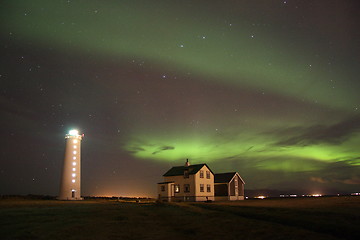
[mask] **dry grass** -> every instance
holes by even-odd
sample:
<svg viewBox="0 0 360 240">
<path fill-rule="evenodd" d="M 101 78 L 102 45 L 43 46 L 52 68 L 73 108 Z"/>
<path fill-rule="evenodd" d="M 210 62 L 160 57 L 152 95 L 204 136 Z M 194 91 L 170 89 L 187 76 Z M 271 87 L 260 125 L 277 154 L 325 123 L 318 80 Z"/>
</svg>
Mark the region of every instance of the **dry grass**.
<svg viewBox="0 0 360 240">
<path fill-rule="evenodd" d="M 359 214 L 360 198 L 352 198 L 290 199 L 262 200 L 250 200 L 237 202 L 207 203 L 155 204 L 154 203 L 142 204 L 102 200 L 93 200 L 76 202 L 48 200 L 0 200 L 0 239 L 176 239 L 298 239 L 357 239 L 359 235 L 356 228 L 360 223 Z"/>
</svg>

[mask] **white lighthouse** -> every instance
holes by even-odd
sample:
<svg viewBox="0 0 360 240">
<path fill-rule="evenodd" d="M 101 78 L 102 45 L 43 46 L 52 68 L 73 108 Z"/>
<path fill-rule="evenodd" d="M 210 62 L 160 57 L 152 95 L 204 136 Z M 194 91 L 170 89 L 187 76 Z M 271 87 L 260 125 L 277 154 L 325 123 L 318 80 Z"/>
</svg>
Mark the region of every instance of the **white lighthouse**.
<svg viewBox="0 0 360 240">
<path fill-rule="evenodd" d="M 63 165 L 62 175 L 60 187 L 60 191 L 58 199 L 61 200 L 82 200 L 81 195 L 81 177 L 80 173 L 81 161 L 81 142 L 84 135 L 79 135 L 78 130 L 72 130 L 67 134 L 65 136 L 66 142 L 65 155 Z"/>
</svg>

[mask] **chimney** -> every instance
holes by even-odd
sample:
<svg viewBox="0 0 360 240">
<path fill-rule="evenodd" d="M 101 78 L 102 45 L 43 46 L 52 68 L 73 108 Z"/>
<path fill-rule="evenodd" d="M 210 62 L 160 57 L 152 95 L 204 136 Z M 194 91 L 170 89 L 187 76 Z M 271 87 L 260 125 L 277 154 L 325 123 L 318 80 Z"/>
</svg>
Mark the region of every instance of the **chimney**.
<svg viewBox="0 0 360 240">
<path fill-rule="evenodd" d="M 186 160 L 185 167 L 189 167 L 190 165 L 189 161 L 188 160 L 187 158 Z"/>
</svg>

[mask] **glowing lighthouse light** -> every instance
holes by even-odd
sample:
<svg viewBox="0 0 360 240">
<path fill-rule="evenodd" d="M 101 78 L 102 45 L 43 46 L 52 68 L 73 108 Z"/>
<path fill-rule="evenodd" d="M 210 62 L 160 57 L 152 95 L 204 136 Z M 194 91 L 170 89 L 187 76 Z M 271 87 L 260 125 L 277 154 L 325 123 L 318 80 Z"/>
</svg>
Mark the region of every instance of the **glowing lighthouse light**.
<svg viewBox="0 0 360 240">
<path fill-rule="evenodd" d="M 58 199 L 63 200 L 82 200 L 81 195 L 81 177 L 80 173 L 81 167 L 81 142 L 83 138 L 83 134 L 80 135 L 78 130 L 74 129 L 69 131 L 69 133 L 65 135 L 66 146 L 65 149 L 65 155 L 63 165 L 62 176 L 59 196 Z"/>
<path fill-rule="evenodd" d="M 69 135 L 76 136 L 78 135 L 78 130 L 70 130 L 69 133 Z"/>
</svg>

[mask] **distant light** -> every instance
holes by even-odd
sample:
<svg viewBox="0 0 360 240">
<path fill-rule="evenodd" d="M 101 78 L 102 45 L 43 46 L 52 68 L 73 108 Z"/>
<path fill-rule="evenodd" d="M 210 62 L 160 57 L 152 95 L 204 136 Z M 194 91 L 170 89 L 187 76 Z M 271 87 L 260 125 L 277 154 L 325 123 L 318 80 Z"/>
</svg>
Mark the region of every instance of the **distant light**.
<svg viewBox="0 0 360 240">
<path fill-rule="evenodd" d="M 78 152 L 74 151 L 73 150 L 73 154 L 76 154 Z"/>
<path fill-rule="evenodd" d="M 323 195 L 321 194 L 311 194 L 312 197 L 321 197 Z"/>
<path fill-rule="evenodd" d="M 280 197 L 298 197 L 298 195 L 294 194 L 289 194 L 291 195 L 285 194 L 281 194 Z"/>
<path fill-rule="evenodd" d="M 78 143 L 78 140 L 76 139 L 74 140 L 73 141 L 74 144 Z"/>
<path fill-rule="evenodd" d="M 79 132 L 77 131 L 79 130 L 70 130 L 69 133 L 69 135 L 76 136 L 77 136 Z"/>
<path fill-rule="evenodd" d="M 76 162 L 73 162 L 72 165 L 75 166 L 76 166 Z"/>
<path fill-rule="evenodd" d="M 75 145 L 72 147 L 75 149 L 78 147 Z"/>
<path fill-rule="evenodd" d="M 76 174 L 74 173 L 73 172 L 72 177 L 76 177 Z"/>
<path fill-rule="evenodd" d="M 72 171 L 76 171 L 76 168 L 72 168 Z"/>
<path fill-rule="evenodd" d="M 72 179 L 72 183 L 75 183 L 75 179 Z"/>
<path fill-rule="evenodd" d="M 76 160 L 76 157 L 74 155 L 73 160 Z"/>
<path fill-rule="evenodd" d="M 256 198 L 261 199 L 265 199 L 267 197 L 265 196 L 261 196 L 263 195 L 255 197 Z"/>
</svg>

